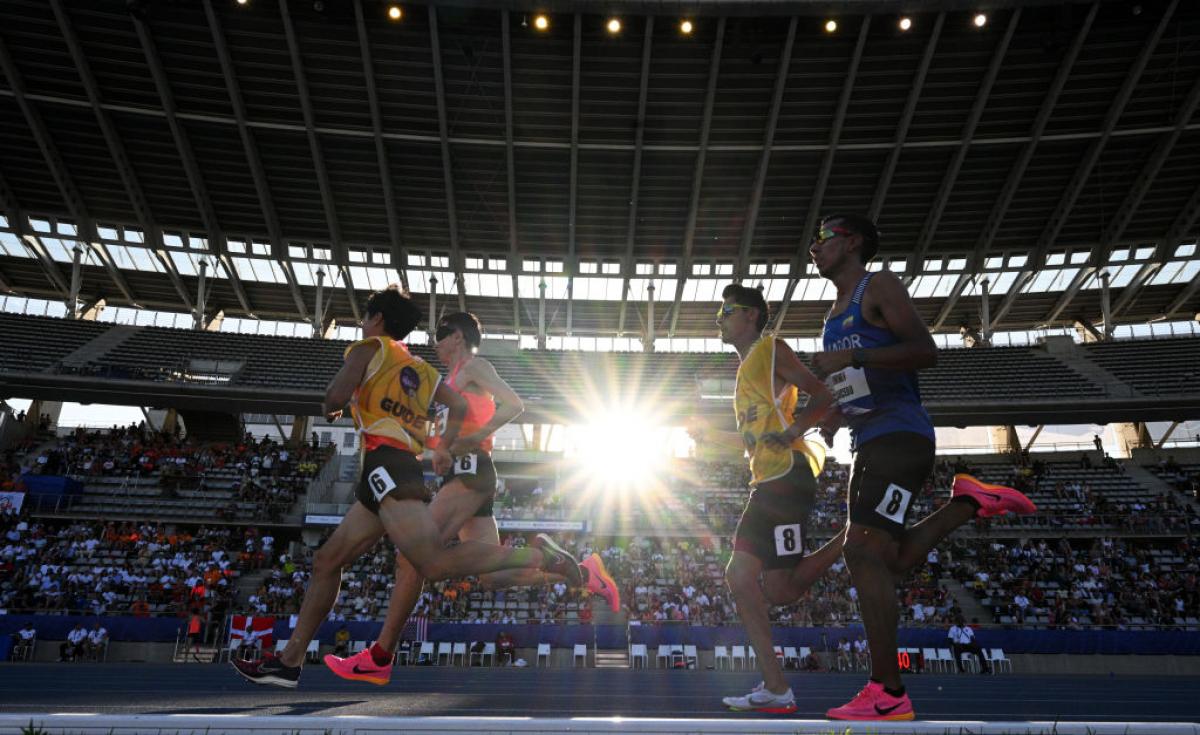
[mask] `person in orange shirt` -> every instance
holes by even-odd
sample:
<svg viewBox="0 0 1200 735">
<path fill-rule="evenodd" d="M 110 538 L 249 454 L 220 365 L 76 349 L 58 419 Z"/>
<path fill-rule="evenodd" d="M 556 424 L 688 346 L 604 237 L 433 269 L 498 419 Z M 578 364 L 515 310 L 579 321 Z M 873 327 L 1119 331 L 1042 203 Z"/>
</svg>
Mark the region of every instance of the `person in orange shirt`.
<svg viewBox="0 0 1200 735">
<path fill-rule="evenodd" d="M 444 383 L 434 367 L 410 353 L 403 341 L 423 318 L 421 310 L 395 286 L 373 293 L 365 305 L 361 339 L 346 347 L 343 366 L 328 385 L 323 406 L 328 419 L 337 420 L 348 403 L 361 440 L 360 478 L 354 492 L 356 500 L 328 540 L 314 555 L 312 573 L 294 630 L 283 652 L 252 662 L 232 661 L 238 673 L 252 682 L 292 688 L 297 686 L 307 646 L 336 602 L 343 568 L 368 551 L 386 533 L 396 548 L 426 579 L 437 580 L 514 569 L 538 569 L 572 578 L 577 586 L 583 578 L 576 559 L 552 542 L 541 548 L 514 549 L 471 540 L 446 548 L 440 527 L 430 510 L 419 457 L 425 448 L 433 401 L 447 406 L 446 428 L 432 458 L 435 471 L 442 475 L 450 470 L 452 453 L 464 453 L 472 447 L 458 438 L 468 404 L 460 393 Z"/>
</svg>

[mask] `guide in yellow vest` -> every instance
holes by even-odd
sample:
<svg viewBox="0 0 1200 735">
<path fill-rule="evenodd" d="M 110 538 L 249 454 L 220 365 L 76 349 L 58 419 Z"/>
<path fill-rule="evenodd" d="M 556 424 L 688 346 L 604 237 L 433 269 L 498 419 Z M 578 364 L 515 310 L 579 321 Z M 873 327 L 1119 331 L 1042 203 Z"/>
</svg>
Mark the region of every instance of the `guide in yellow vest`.
<svg viewBox="0 0 1200 735">
<path fill-rule="evenodd" d="M 773 650 L 768 606 L 793 604 L 841 555 L 842 534 L 806 556 L 805 526 L 815 504 L 816 476 L 823 466 L 824 450 L 802 439 L 806 430 L 813 428 L 831 411 L 834 399 L 822 381 L 809 371 L 785 342 L 762 334 L 770 315 L 762 291 L 732 283 L 722 291 L 723 304 L 716 318 L 722 341 L 735 347 L 741 360 L 735 389 L 736 433 L 700 428 L 691 429 L 698 442 L 710 441 L 744 448 L 750 459 L 753 489 L 734 534 L 732 556 L 725 575 L 763 675 L 763 687 L 746 695 L 723 698 L 726 706 L 739 711 L 786 713 L 796 711 L 795 699 Z M 808 403 L 797 413 L 798 390 L 809 395 Z"/>
<path fill-rule="evenodd" d="M 328 420 L 336 420 L 348 402 L 363 444 L 363 461 L 353 503 L 333 533 L 317 551 L 298 619 L 286 647 L 277 655 L 266 654 L 256 661 L 232 660 L 231 665 L 245 678 L 256 683 L 293 688 L 298 684 L 306 650 L 337 599 L 343 568 L 371 549 L 384 534 L 421 575 L 431 581 L 480 575 L 511 569 L 535 569 L 563 576 L 573 586 L 582 586 L 582 573 L 574 557 L 545 536 L 540 548 L 512 548 L 469 539 L 447 548 L 438 522 L 428 504 L 419 455 L 424 448 L 431 402 L 435 400 L 448 408 L 443 443 L 434 452 L 434 470 L 445 473 L 450 467 L 448 448 L 456 443 L 467 407 L 464 397 L 441 381 L 438 371 L 409 352 L 403 341 L 424 317 L 419 308 L 398 288 L 392 287 L 373 293 L 367 301 L 362 324 L 363 339 L 346 348 L 344 364 L 328 385 L 323 407 Z"/>
</svg>

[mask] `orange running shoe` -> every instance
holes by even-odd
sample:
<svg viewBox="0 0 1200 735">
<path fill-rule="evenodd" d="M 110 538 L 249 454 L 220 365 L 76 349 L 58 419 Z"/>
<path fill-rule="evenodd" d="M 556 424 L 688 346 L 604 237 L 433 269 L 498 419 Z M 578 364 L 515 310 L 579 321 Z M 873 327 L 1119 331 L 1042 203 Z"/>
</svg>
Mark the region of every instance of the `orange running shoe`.
<svg viewBox="0 0 1200 735">
<path fill-rule="evenodd" d="M 954 479 L 951 498 L 966 497 L 978 504 L 977 517 L 990 517 L 1010 512 L 1020 515 L 1027 515 L 1036 512 L 1036 506 L 1027 496 L 1012 488 L 984 483 L 971 475 L 957 474 Z"/>
<path fill-rule="evenodd" d="M 579 565 L 588 570 L 588 579 L 586 585 L 588 591 L 604 598 L 613 612 L 618 612 L 620 608 L 620 595 L 618 587 L 607 571 L 602 559 L 598 554 L 593 553 Z"/>
<path fill-rule="evenodd" d="M 331 654 L 324 655 L 324 661 L 329 670 L 344 679 L 355 681 L 365 681 L 376 685 L 383 686 L 389 684 L 392 671 L 392 664 L 381 666 L 375 663 L 371 654 L 370 646 L 358 653 L 346 658 L 337 657 Z"/>
<path fill-rule="evenodd" d="M 838 720 L 881 721 L 899 721 L 914 720 L 915 714 L 911 701 L 906 693 L 898 698 L 888 694 L 881 683 L 871 681 L 847 704 L 827 711 L 827 718 Z"/>
</svg>

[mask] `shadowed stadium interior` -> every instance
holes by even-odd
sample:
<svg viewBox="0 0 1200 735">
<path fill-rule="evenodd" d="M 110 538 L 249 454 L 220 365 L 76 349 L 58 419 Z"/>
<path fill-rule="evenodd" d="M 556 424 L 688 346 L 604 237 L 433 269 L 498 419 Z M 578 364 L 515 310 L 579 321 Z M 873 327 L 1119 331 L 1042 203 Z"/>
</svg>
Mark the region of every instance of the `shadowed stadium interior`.
<svg viewBox="0 0 1200 735">
<path fill-rule="evenodd" d="M 865 215 L 881 233 L 867 272 L 895 274 L 936 346 L 936 365 L 919 370 L 920 398 L 937 430 L 936 465 L 911 496 L 910 522 L 947 509 L 958 473 L 1025 493 L 1037 512 L 973 518 L 940 541 L 914 569 L 896 575 L 898 653 L 918 721 L 851 724 L 845 732 L 1084 732 L 1196 733 L 1200 712 L 1189 694 L 1200 674 L 1200 115 L 1200 6 L 1186 0 L 652 1 L 492 0 L 6 0 L 0 11 L 0 680 L 0 733 L 45 715 L 47 732 L 72 731 L 72 719 L 136 717 L 130 731 L 228 724 L 244 731 L 424 727 L 443 732 L 470 730 L 725 731 L 757 716 L 764 731 L 844 731 L 823 717 L 873 670 L 851 551 L 793 603 L 771 608 L 772 642 L 797 700 L 793 717 L 729 711 L 720 699 L 762 679 L 727 569 L 752 477 L 742 450 L 700 437 L 743 429 L 732 411 L 743 355 L 718 338 L 738 314 L 717 315 L 730 282 L 762 291 L 769 331 L 825 378 L 823 330 L 841 287 L 808 249 L 829 214 Z M 331 609 L 305 651 L 296 625 L 306 590 L 326 573 L 321 553 L 374 465 L 351 419 L 326 415 L 328 386 L 369 324 L 367 297 L 397 283 L 423 313 L 407 345 L 449 380 L 439 320 L 465 310 L 482 323 L 480 354 L 523 401 L 524 413 L 496 431 L 494 516 L 502 545 L 528 555 L 543 531 L 580 559 L 601 558 L 620 593 L 620 606 L 554 578 L 510 588 L 474 574 L 423 583 L 383 689 L 340 679 L 322 656 L 372 655 L 398 574 L 392 541 L 380 540 L 341 570 Z M 846 530 L 854 452 L 844 431 L 829 443 L 800 545 L 809 553 Z M 288 639 L 307 662 L 297 690 L 254 687 L 229 668 L 283 651 Z M 430 494 L 441 486 L 428 460 L 422 478 Z"/>
</svg>

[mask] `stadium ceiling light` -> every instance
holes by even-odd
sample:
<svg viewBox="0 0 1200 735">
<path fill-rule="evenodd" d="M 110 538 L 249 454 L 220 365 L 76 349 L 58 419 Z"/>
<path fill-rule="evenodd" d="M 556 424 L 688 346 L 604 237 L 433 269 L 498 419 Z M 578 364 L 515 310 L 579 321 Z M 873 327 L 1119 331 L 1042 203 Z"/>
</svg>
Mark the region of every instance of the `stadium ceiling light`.
<svg viewBox="0 0 1200 735">
<path fill-rule="evenodd" d="M 690 35 L 694 30 L 694 24 L 689 20 L 685 19 L 681 21 L 679 28 L 681 33 L 685 35 Z"/>
<path fill-rule="evenodd" d="M 984 27 L 987 23 L 988 19 L 986 15 L 987 14 L 979 13 L 974 16 L 973 22 L 976 27 L 980 28 Z"/>
<path fill-rule="evenodd" d="M 403 16 L 403 12 L 400 6 L 396 5 L 391 5 L 387 11 L 388 18 L 393 21 L 397 21 L 401 20 Z"/>
<path fill-rule="evenodd" d="M 236 0 L 237 4 L 243 6 L 248 4 L 248 0 Z"/>
<path fill-rule="evenodd" d="M 912 27 L 912 22 L 911 18 L 907 17 L 902 17 L 899 21 L 899 27 L 901 31 L 909 31 Z"/>
<path fill-rule="evenodd" d="M 830 19 L 825 22 L 824 26 L 824 30 L 828 33 L 832 34 L 837 31 L 838 25 L 835 20 Z"/>
<path fill-rule="evenodd" d="M 609 33 L 616 34 L 620 32 L 622 27 L 620 19 L 614 17 L 608 20 L 606 27 Z"/>
<path fill-rule="evenodd" d="M 540 14 L 534 17 L 534 27 L 540 31 L 546 31 L 549 27 L 549 19 L 545 14 Z"/>
</svg>

